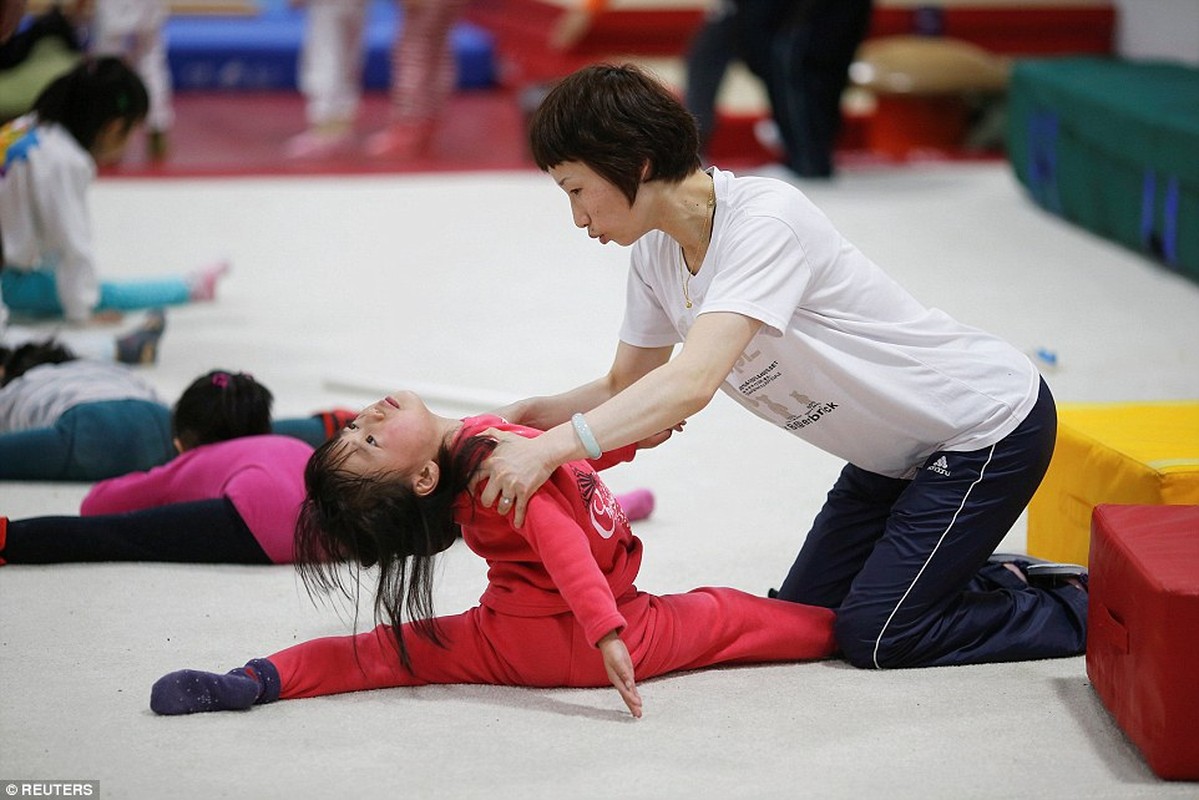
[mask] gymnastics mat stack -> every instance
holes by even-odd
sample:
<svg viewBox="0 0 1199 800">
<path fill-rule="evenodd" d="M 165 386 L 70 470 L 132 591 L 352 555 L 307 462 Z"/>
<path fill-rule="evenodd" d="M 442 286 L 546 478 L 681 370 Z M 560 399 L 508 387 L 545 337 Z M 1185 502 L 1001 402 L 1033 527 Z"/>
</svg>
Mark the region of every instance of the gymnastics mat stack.
<svg viewBox="0 0 1199 800">
<path fill-rule="evenodd" d="M 1100 699 L 1158 777 L 1174 780 L 1199 780 L 1199 682 L 1195 678 L 1195 666 L 1199 656 L 1199 510 L 1199 506 L 1101 505 L 1095 509 L 1089 570 L 1089 617 L 1086 659 L 1087 675 Z"/>
<path fill-rule="evenodd" d="M 1199 67 L 1163 61 L 1137 61 L 1092 57 L 1020 60 L 1013 68 L 1009 88 L 1008 155 L 1016 175 L 1037 204 L 1100 235 L 1144 253 L 1197 281 L 1199 276 Z"/>
<path fill-rule="evenodd" d="M 1092 512 L 1101 503 L 1148 505 L 1178 505 L 1199 504 L 1199 401 L 1188 402 L 1061 404 L 1056 447 L 1047 473 L 1029 505 L 1027 521 L 1027 549 L 1030 554 L 1051 560 L 1087 564 Z"/>
<path fill-rule="evenodd" d="M 298 60 L 305 33 L 305 10 L 274 0 L 267 0 L 256 15 L 173 15 L 166 25 L 169 67 L 176 90 L 228 91 L 249 90 L 257 91 L 296 90 L 298 85 Z M 402 13 L 391 0 L 372 0 L 368 10 L 363 39 L 364 58 L 363 83 L 366 89 L 386 89 L 390 84 L 390 55 L 396 27 L 403 24 Z M 490 88 L 497 84 L 497 66 L 492 34 L 465 21 L 453 27 L 450 42 L 458 69 L 458 89 Z"/>
</svg>

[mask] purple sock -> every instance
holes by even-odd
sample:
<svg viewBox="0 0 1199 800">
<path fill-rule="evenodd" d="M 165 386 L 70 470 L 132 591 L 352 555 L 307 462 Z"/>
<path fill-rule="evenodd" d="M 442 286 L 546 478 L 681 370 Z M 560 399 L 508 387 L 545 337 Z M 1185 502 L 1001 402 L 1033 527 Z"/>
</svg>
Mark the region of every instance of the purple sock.
<svg viewBox="0 0 1199 800">
<path fill-rule="evenodd" d="M 191 670 L 176 671 L 162 677 L 152 687 L 150 706 L 153 711 L 162 715 L 176 715 L 201 712 L 246 709 L 257 703 L 273 702 L 279 696 L 280 682 L 277 670 L 268 659 L 253 659 L 244 667 L 222 674 Z"/>
</svg>

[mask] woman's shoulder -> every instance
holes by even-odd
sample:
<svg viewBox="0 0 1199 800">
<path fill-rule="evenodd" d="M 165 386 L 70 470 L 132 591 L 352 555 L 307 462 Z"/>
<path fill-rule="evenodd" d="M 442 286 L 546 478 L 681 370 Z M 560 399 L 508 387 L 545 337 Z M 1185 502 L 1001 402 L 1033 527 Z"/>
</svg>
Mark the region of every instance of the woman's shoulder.
<svg viewBox="0 0 1199 800">
<path fill-rule="evenodd" d="M 722 198 L 726 205 L 742 213 L 777 214 L 789 216 L 797 212 L 817 211 L 815 205 L 798 187 L 783 180 L 766 176 L 738 176 L 733 173 L 713 170 L 714 177 L 717 182 L 718 206 Z"/>
<path fill-rule="evenodd" d="M 730 173 L 717 173 L 717 227 L 723 230 L 726 236 L 734 239 L 739 235 L 758 241 L 772 230 L 784 235 L 789 231 L 792 236 L 803 239 L 820 234 L 835 234 L 835 228 L 826 216 L 798 187 L 779 179 L 763 176 L 738 177 Z"/>
</svg>

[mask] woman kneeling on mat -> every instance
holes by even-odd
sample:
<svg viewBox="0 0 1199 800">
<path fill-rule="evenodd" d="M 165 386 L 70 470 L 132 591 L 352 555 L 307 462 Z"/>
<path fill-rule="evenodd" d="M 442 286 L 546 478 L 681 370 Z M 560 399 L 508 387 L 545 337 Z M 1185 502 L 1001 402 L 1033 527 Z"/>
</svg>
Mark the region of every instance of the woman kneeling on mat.
<svg viewBox="0 0 1199 800">
<path fill-rule="evenodd" d="M 1054 448 L 1056 424 L 1055 400 L 1031 361 L 1011 344 L 921 303 L 843 236 L 802 191 L 783 181 L 700 167 L 695 120 L 666 86 L 637 68 L 594 65 L 568 76 L 551 90 L 530 121 L 531 153 L 568 199 L 572 223 L 597 241 L 631 247 L 624 318 L 612 366 L 595 380 L 564 392 L 529 398 L 500 410 L 505 418 L 546 431 L 532 440 L 497 432 L 498 445 L 480 469 L 487 482 L 479 503 L 509 511 L 520 527 L 526 506 L 551 469 L 584 453 L 595 456 L 686 420 L 706 407 L 719 389 L 756 416 L 847 462 L 777 591 L 781 599 L 836 609 L 838 645 L 849 663 L 866 668 L 922 667 L 1072 656 L 1084 652 L 1088 596 L 1079 586 L 1041 581 L 1027 558 L 1009 558 L 1010 567 L 989 561 L 1039 485 Z M 1062 567 L 1081 577 L 1082 567 Z"/>
<path fill-rule="evenodd" d="M 556 687 L 615 687 L 633 715 L 641 717 L 642 701 L 634 679 L 725 663 L 818 659 L 832 655 L 832 610 L 757 597 L 729 588 L 701 588 L 684 594 L 657 596 L 638 591 L 634 584 L 642 556 L 642 542 L 631 533 L 625 512 L 596 473 L 670 437 L 669 430 L 605 454 L 604 459 L 571 461 L 556 468 L 542 490 L 530 499 L 524 525 L 517 530 L 508 517 L 478 503 L 477 468 L 495 444 L 483 431 L 493 428 L 532 438 L 540 432 L 488 415 L 458 420 L 432 414 L 417 395 L 401 391 L 368 407 L 337 437 L 316 450 L 304 474 L 307 492 L 296 533 L 297 566 L 310 592 L 340 591 L 353 600 L 362 567 L 377 567 L 376 613 L 383 623 L 368 633 L 305 642 L 223 674 L 186 670 L 165 675 L 152 687 L 151 708 L 162 715 L 233 709 L 279 700 L 398 686 L 463 683 Z M 460 538 L 489 564 L 488 585 L 478 606 L 456 616 L 432 616 L 433 558 Z M 329 553 L 350 561 L 349 570 Z"/>
</svg>

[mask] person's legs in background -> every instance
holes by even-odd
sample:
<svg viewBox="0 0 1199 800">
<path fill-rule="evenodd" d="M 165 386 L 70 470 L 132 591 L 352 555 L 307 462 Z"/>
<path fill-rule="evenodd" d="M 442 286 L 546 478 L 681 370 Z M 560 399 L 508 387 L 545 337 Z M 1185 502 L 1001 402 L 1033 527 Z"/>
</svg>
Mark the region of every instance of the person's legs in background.
<svg viewBox="0 0 1199 800">
<path fill-rule="evenodd" d="M 174 123 L 173 88 L 167 57 L 167 44 L 163 29 L 169 14 L 165 0 L 96 0 L 94 22 L 89 49 L 96 55 L 116 55 L 122 57 L 136 70 L 146 87 L 150 103 L 146 122 L 149 155 L 154 162 L 164 159 L 168 152 L 168 135 Z"/>
<path fill-rule="evenodd" d="M 306 101 L 307 130 L 287 141 L 285 151 L 286 157 L 301 159 L 328 157 L 351 151 L 354 143 L 353 129 L 362 97 L 363 40 L 366 18 L 366 0 L 308 0 L 306 27 L 299 63 L 299 84 Z"/>
<path fill-rule="evenodd" d="M 770 44 L 770 63 L 767 81 L 773 112 L 785 150 L 787 167 L 801 177 L 828 178 L 834 173 L 833 155 L 842 120 L 841 97 L 848 80 L 848 70 L 858 46 L 867 31 L 871 12 L 871 0 L 818 0 L 804 5 L 806 12 L 779 27 Z"/>
<path fill-rule="evenodd" d="M 392 119 L 389 126 L 368 138 L 365 149 L 370 157 L 405 160 L 421 156 L 427 151 L 439 116 L 456 85 L 457 67 L 450 35 L 466 4 L 466 0 L 419 0 L 403 4 L 402 26 L 392 50 Z"/>
<path fill-rule="evenodd" d="M 699 132 L 701 157 L 708 162 L 710 144 L 717 122 L 716 104 L 718 93 L 729 64 L 733 60 L 736 47 L 736 4 L 731 0 L 719 0 L 708 11 L 703 25 L 692 40 L 686 57 L 686 73 L 685 106 L 695 116 Z"/>
<path fill-rule="evenodd" d="M 144 562 L 227 563 L 267 565 L 271 563 L 228 498 L 170 504 L 127 513 L 110 515 L 42 517 L 23 520 L 0 519 L 0 524 L 6 529 L 0 552 L 0 561 L 25 564 L 120 561 Z"/>
<path fill-rule="evenodd" d="M 841 122 L 840 96 L 848 80 L 848 69 L 859 43 L 868 30 L 872 0 L 813 0 L 798 4 L 777 0 L 738 0 L 737 39 L 740 57 L 765 86 L 784 149 L 786 166 L 802 177 L 830 177 L 833 172 L 833 152 Z"/>
<path fill-rule="evenodd" d="M 218 261 L 185 275 L 148 279 L 102 280 L 100 284 L 100 298 L 93 312 L 141 310 L 215 299 L 217 283 L 231 269 L 228 261 Z M 8 268 L 0 273 L 4 301 L 10 310 L 38 316 L 57 317 L 65 312 L 58 293 L 58 279 L 52 269 L 23 270 Z"/>
</svg>

